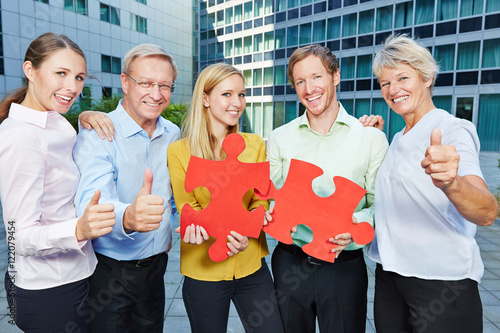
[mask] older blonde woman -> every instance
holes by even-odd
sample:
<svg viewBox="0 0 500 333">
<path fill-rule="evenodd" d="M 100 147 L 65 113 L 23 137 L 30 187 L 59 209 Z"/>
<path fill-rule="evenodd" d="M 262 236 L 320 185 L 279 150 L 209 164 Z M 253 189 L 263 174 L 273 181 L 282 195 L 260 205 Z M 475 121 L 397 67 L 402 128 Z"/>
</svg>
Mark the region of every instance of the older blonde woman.
<svg viewBox="0 0 500 333">
<path fill-rule="evenodd" d="M 477 285 L 481 278 L 484 270 L 478 246 L 474 239 L 476 225 L 488 225 L 494 222 L 497 210 L 497 203 L 484 182 L 478 161 L 479 141 L 474 125 L 468 121 L 456 118 L 444 110 L 436 109 L 431 99 L 433 86 L 439 67 L 428 50 L 414 40 L 404 36 L 389 37 L 374 59 L 373 70 L 379 81 L 383 97 L 392 110 L 403 117 L 407 127 L 395 135 L 377 176 L 375 198 L 375 210 L 376 228 L 375 238 L 368 250 L 368 256 L 377 263 L 375 297 L 375 323 L 377 332 L 482 332 L 482 307 Z"/>
</svg>

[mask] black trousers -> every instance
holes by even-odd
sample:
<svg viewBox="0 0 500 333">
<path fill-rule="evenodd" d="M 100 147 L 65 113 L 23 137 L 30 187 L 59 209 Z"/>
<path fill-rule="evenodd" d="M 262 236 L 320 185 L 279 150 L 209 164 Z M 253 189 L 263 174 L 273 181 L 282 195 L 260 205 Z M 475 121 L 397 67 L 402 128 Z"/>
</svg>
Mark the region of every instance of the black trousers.
<svg viewBox="0 0 500 333">
<path fill-rule="evenodd" d="M 272 261 L 272 266 L 278 302 L 286 333 L 315 333 L 316 317 L 321 332 L 350 333 L 364 333 L 366 328 L 367 294 L 368 276 L 362 250 L 350 251 L 344 251 L 334 263 L 321 262 L 308 257 L 299 247 L 280 243 L 273 252 Z"/>
<path fill-rule="evenodd" d="M 17 326 L 25 332 L 32 333 L 52 333 L 73 332 L 88 333 L 90 318 L 86 303 L 89 287 L 87 279 L 52 288 L 37 290 L 28 290 L 17 287 L 11 282 L 8 271 L 5 276 L 5 285 L 7 296 L 8 304 L 11 305 L 10 312 Z"/>
<path fill-rule="evenodd" d="M 90 286 L 89 305 L 91 316 L 91 331 L 98 333 L 155 332 L 162 333 L 163 328 L 165 301 L 164 276 L 168 259 L 167 255 L 163 253 L 151 259 L 143 260 L 139 263 L 131 261 L 119 261 L 96 253 L 98 264 L 94 274 L 89 278 Z"/>
<path fill-rule="evenodd" d="M 183 285 L 183 297 L 186 309 L 190 321 L 192 333 L 226 333 L 231 299 L 233 301 L 246 332 L 279 333 L 284 331 L 282 325 L 271 275 L 266 262 L 262 258 L 262 267 L 254 273 L 246 277 L 229 281 L 203 281 L 185 277 Z"/>
<path fill-rule="evenodd" d="M 384 271 L 381 265 L 377 263 L 374 308 L 375 327 L 378 333 L 422 332 L 431 333 L 442 333 L 446 332 L 461 333 L 479 333 L 483 331 L 482 314 L 482 305 L 479 294 L 477 282 L 470 279 L 454 281 L 432 280 L 426 280 L 413 277 L 405 277 L 393 272 Z"/>
</svg>

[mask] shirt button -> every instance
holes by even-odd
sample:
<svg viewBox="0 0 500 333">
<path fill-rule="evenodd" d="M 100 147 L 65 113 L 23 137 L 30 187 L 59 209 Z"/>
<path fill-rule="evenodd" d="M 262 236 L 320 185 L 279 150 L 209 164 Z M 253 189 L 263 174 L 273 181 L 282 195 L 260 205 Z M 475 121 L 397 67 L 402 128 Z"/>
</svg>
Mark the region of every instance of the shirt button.
<svg viewBox="0 0 500 333">
<path fill-rule="evenodd" d="M 319 163 L 323 163 L 323 160 L 321 159 L 320 158 Z"/>
</svg>

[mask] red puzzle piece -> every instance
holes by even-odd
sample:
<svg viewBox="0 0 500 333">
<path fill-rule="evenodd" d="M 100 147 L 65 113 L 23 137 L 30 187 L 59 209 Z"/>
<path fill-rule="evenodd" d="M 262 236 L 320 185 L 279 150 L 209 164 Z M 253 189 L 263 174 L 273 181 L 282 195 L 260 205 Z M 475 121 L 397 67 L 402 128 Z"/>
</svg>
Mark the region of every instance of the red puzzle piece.
<svg viewBox="0 0 500 333">
<path fill-rule="evenodd" d="M 196 187 L 203 186 L 211 192 L 211 199 L 209 205 L 201 211 L 194 210 L 189 204 L 183 205 L 181 213 L 181 237 L 184 237 L 186 227 L 192 224 L 203 226 L 209 235 L 217 239 L 209 249 L 209 256 L 213 261 L 218 262 L 225 260 L 228 256 L 227 237 L 232 230 L 248 237 L 258 238 L 263 224 L 265 209 L 262 205 L 250 213 L 242 203 L 242 198 L 249 189 L 257 188 L 263 190 L 267 189 L 269 185 L 269 162 L 251 163 L 240 162 L 236 159 L 244 150 L 246 145 L 242 136 L 238 134 L 230 134 L 225 139 L 222 146 L 227 155 L 227 159 L 220 161 L 213 161 L 191 156 L 186 175 L 185 186 L 187 192 L 193 191 Z"/>
<path fill-rule="evenodd" d="M 313 231 L 313 241 L 303 246 L 303 251 L 316 258 L 330 262 L 335 262 L 335 253 L 329 252 L 335 245 L 328 240 L 342 233 L 350 232 L 354 241 L 361 245 L 367 244 L 374 238 L 374 231 L 369 223 L 352 224 L 352 216 L 357 205 L 366 193 L 364 189 L 348 179 L 338 176 L 334 177 L 335 191 L 331 196 L 324 198 L 317 196 L 312 190 L 312 180 L 323 174 L 322 169 L 315 165 L 303 161 L 292 159 L 288 175 L 285 184 L 280 190 L 276 190 L 272 181 L 266 194 L 255 192 L 260 199 L 269 199 L 274 198 L 275 202 L 274 210 L 272 216 L 274 220 L 262 228 L 266 233 L 283 243 L 292 244 L 292 238 L 289 232 L 293 226 L 300 224 L 306 225 Z"/>
</svg>

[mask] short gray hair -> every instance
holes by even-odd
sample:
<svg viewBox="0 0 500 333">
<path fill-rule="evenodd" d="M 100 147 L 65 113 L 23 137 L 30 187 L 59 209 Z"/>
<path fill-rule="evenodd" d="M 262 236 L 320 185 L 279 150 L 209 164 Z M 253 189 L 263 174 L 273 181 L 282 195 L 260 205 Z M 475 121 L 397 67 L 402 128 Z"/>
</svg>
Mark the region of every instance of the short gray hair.
<svg viewBox="0 0 500 333">
<path fill-rule="evenodd" d="M 390 68 L 394 68 L 399 64 L 405 64 L 410 66 L 416 71 L 423 82 L 427 82 L 430 79 L 434 79 L 430 87 L 431 91 L 436 80 L 439 69 L 439 66 L 427 48 L 405 34 L 401 35 L 392 35 L 387 38 L 382 46 L 382 49 L 377 52 L 373 61 L 373 71 L 376 77 L 380 78 L 382 71 L 384 67 Z"/>
<path fill-rule="evenodd" d="M 122 73 L 128 74 L 132 69 L 134 61 L 139 58 L 146 57 L 161 57 L 168 61 L 172 67 L 173 73 L 173 80 L 175 81 L 178 74 L 178 70 L 174 60 L 163 48 L 157 45 L 153 44 L 141 44 L 134 47 L 125 54 Z"/>
</svg>

